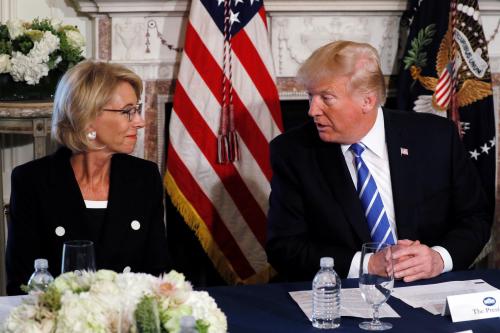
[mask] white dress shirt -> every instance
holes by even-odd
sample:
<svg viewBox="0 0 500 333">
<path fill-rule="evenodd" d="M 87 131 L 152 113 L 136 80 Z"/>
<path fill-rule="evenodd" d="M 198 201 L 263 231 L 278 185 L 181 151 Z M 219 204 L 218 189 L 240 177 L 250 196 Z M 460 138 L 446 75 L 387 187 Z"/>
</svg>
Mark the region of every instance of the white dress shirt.
<svg viewBox="0 0 500 333">
<path fill-rule="evenodd" d="M 395 217 L 389 161 L 387 147 L 385 137 L 385 131 L 383 111 L 379 108 L 374 126 L 370 130 L 360 141 L 366 148 L 361 157 L 367 166 L 377 186 L 391 227 L 394 234 L 394 238 L 397 242 L 397 231 Z M 349 149 L 350 145 L 340 145 L 353 182 L 355 187 L 357 187 L 357 173 L 353 153 Z M 447 250 L 440 246 L 435 246 L 431 248 L 438 252 L 442 257 L 444 264 L 443 272 L 451 271 L 453 267 L 451 256 Z M 359 277 L 359 267 L 361 259 L 361 253 L 359 250 L 354 256 L 351 262 L 348 278 L 355 278 Z M 364 264 L 366 269 L 368 263 L 368 259 Z"/>
</svg>

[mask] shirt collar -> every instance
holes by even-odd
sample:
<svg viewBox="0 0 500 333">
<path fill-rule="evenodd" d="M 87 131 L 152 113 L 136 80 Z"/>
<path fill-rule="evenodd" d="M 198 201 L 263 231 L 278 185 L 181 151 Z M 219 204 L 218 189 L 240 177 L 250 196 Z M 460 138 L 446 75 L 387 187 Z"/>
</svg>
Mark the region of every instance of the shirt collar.
<svg viewBox="0 0 500 333">
<path fill-rule="evenodd" d="M 384 116 L 381 106 L 377 110 L 377 117 L 375 122 L 373 126 L 370 130 L 360 141 L 364 145 L 371 151 L 379 157 L 383 158 L 384 154 L 385 136 Z M 341 148 L 344 155 L 351 145 L 349 144 L 346 145 L 342 144 Z"/>
</svg>

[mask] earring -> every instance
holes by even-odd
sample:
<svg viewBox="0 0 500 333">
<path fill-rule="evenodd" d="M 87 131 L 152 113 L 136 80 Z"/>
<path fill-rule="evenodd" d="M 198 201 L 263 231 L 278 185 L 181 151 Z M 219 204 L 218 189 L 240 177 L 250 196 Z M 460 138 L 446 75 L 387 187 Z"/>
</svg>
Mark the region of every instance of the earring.
<svg viewBox="0 0 500 333">
<path fill-rule="evenodd" d="M 90 140 L 95 140 L 96 138 L 96 131 L 89 131 L 87 134 L 87 138 Z"/>
</svg>

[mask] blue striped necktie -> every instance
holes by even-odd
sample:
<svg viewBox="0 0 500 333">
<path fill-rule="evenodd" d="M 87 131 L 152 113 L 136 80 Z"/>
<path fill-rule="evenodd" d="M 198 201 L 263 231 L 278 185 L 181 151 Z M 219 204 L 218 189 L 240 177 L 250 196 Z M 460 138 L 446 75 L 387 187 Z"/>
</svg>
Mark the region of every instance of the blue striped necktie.
<svg viewBox="0 0 500 333">
<path fill-rule="evenodd" d="M 357 172 L 357 192 L 362 204 L 369 228 L 372 240 L 375 242 L 384 242 L 390 244 L 395 244 L 395 236 L 390 225 L 381 197 L 374 179 L 369 171 L 367 166 L 361 157 L 361 155 L 365 149 L 364 144 L 356 143 L 351 145 L 349 149 L 354 153 Z"/>
</svg>

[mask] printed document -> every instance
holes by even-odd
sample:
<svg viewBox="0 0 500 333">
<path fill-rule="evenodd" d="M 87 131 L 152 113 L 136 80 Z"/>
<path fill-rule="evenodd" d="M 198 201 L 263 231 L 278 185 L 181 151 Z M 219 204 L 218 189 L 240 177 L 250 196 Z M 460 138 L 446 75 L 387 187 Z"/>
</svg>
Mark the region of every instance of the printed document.
<svg viewBox="0 0 500 333">
<path fill-rule="evenodd" d="M 440 314 L 444 315 L 444 311 L 446 303 L 447 296 L 466 294 L 487 291 L 498 290 L 481 279 L 473 279 L 475 280 L 457 281 L 453 281 L 441 283 L 404 287 L 394 288 L 392 295 L 411 306 L 415 308 L 422 308 L 435 315 Z"/>
<path fill-rule="evenodd" d="M 349 289 L 341 289 L 341 316 L 346 316 L 372 319 L 372 308 L 362 298 L 359 288 L 351 288 Z M 310 320 L 312 316 L 312 290 L 307 290 L 305 291 L 300 291 L 288 292 L 294 301 L 295 301 Z M 379 307 L 379 318 L 399 318 L 400 316 L 386 303 L 385 303 Z"/>
</svg>

